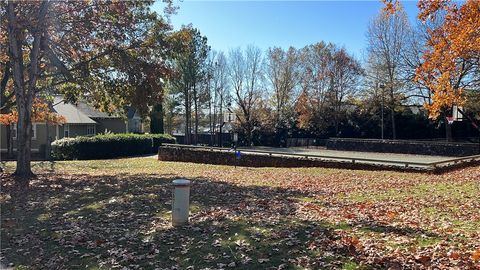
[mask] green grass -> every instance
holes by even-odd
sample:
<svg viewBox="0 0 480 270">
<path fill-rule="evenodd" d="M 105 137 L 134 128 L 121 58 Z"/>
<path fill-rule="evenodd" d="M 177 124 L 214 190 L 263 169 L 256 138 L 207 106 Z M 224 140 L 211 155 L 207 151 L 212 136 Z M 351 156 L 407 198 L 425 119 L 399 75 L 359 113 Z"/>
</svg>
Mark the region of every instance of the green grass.
<svg viewBox="0 0 480 270">
<path fill-rule="evenodd" d="M 400 249 L 398 261 L 405 263 L 404 268 L 419 268 L 410 258 L 420 252 L 429 252 L 436 248 L 447 252 L 449 247 L 462 248 L 467 261 L 480 223 L 478 205 L 480 194 L 479 182 L 474 180 L 479 171 L 474 168 L 464 174 L 430 175 L 418 173 L 361 171 L 317 168 L 236 168 L 229 166 L 166 162 L 160 162 L 152 157 L 109 160 L 44 162 L 34 163 L 33 169 L 38 175 L 27 193 L 15 193 L 10 181 L 2 181 L 1 201 L 2 205 L 1 229 L 2 253 L 5 263 L 14 263 L 18 269 L 37 269 L 39 264 L 47 268 L 108 269 L 119 267 L 152 269 L 156 267 L 185 269 L 192 265 L 196 268 L 266 269 L 281 266 L 287 269 L 367 269 L 388 268 L 387 264 L 375 263 L 363 249 L 365 243 L 371 243 L 378 254 L 388 255 L 387 249 Z M 192 179 L 190 226 L 176 228 L 170 225 L 171 211 L 171 181 L 177 178 Z M 13 172 L 15 163 L 3 163 L 9 172 Z M 390 211 L 397 213 L 388 217 Z"/>
<path fill-rule="evenodd" d="M 342 197 L 344 199 L 357 202 L 378 201 L 382 201 L 394 199 L 404 199 L 414 197 L 419 199 L 434 196 L 434 197 L 457 198 L 463 196 L 474 196 L 478 195 L 478 190 L 479 184 L 477 183 L 470 182 L 466 183 L 437 183 L 419 184 L 408 188 L 377 191 L 373 191 L 357 193 L 352 193 Z"/>
</svg>

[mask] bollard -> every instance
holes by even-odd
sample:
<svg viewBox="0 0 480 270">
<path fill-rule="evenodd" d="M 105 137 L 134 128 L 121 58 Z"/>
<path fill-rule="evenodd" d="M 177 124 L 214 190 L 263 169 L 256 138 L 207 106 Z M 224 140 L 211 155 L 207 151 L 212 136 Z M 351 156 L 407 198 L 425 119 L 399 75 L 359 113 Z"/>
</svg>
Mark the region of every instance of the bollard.
<svg viewBox="0 0 480 270">
<path fill-rule="evenodd" d="M 188 223 L 189 213 L 189 201 L 190 187 L 191 181 L 184 179 L 177 179 L 172 182 L 174 187 L 173 199 L 172 206 L 172 226 L 180 226 Z"/>
</svg>

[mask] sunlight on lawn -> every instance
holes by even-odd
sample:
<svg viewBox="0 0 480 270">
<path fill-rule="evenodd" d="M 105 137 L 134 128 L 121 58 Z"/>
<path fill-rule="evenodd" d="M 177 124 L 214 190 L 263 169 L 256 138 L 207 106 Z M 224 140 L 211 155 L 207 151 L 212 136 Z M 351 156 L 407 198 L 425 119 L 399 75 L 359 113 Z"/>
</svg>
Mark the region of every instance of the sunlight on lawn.
<svg viewBox="0 0 480 270">
<path fill-rule="evenodd" d="M 160 162 L 153 157 L 110 160 L 40 162 L 33 165 L 38 178 L 33 180 L 27 197 L 9 196 L 10 181 L 2 182 L 2 251 L 7 261 L 19 266 L 40 264 L 53 268 L 59 265 L 92 269 L 104 267 L 178 267 L 185 270 L 188 266 L 219 268 L 262 269 L 281 266 L 286 269 L 319 268 L 349 269 L 403 266 L 412 268 L 440 265 L 469 268 L 479 264 L 472 256 L 478 248 L 478 227 L 480 223 L 480 198 L 479 168 L 469 168 L 440 175 L 396 172 L 383 172 L 315 168 L 247 168 L 186 163 Z M 170 225 L 171 197 L 171 181 L 176 178 L 193 179 L 191 199 L 191 225 L 181 228 L 174 228 Z M 7 171 L 12 172 L 15 164 L 6 163 Z M 390 258 L 391 253 L 396 253 L 396 261 Z"/>
</svg>

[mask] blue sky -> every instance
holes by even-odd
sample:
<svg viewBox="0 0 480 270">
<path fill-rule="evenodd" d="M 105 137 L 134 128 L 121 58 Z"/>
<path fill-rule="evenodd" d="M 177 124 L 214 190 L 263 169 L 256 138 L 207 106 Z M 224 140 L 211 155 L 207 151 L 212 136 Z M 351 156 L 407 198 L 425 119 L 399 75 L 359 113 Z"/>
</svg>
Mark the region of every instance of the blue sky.
<svg viewBox="0 0 480 270">
<path fill-rule="evenodd" d="M 207 37 L 209 43 L 213 49 L 227 51 L 231 48 L 253 44 L 264 50 L 273 46 L 287 47 L 292 46 L 299 48 L 322 40 L 344 46 L 358 58 L 362 58 L 366 43 L 365 33 L 369 22 L 379 11 L 382 5 L 380 0 L 370 1 L 200 1 L 186 0 L 182 2 L 176 2 L 180 8 L 177 14 L 172 16 L 171 20 L 176 30 L 183 25 L 191 23 Z M 401 1 L 404 7 L 413 22 L 417 13 L 416 1 Z M 160 11 L 160 5 L 156 4 L 156 8 Z"/>
</svg>

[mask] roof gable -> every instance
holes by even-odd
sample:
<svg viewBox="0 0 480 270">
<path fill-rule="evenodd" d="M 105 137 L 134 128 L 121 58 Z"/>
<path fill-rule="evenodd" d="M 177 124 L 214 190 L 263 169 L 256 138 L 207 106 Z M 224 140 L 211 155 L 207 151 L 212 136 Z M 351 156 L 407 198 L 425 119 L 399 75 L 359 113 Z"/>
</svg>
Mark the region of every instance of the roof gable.
<svg viewBox="0 0 480 270">
<path fill-rule="evenodd" d="M 66 123 L 77 124 L 96 124 L 95 118 L 118 118 L 120 117 L 110 115 L 104 112 L 100 112 L 88 104 L 84 101 L 79 101 L 75 104 L 65 103 L 65 102 L 62 96 L 55 96 L 54 101 L 53 107 L 56 112 L 66 118 Z"/>
<path fill-rule="evenodd" d="M 119 118 L 119 117 L 111 115 L 107 114 L 109 113 L 102 112 L 96 109 L 88 104 L 84 101 L 78 101 L 76 105 L 75 105 L 78 109 L 79 110 L 89 117 L 94 118 Z"/>
<path fill-rule="evenodd" d="M 79 110 L 74 105 L 66 103 L 59 99 L 59 100 L 55 99 L 55 103 L 53 106 L 53 110 L 54 108 L 55 112 L 64 117 L 65 117 L 67 125 L 68 124 L 94 124 L 98 123 Z"/>
</svg>

